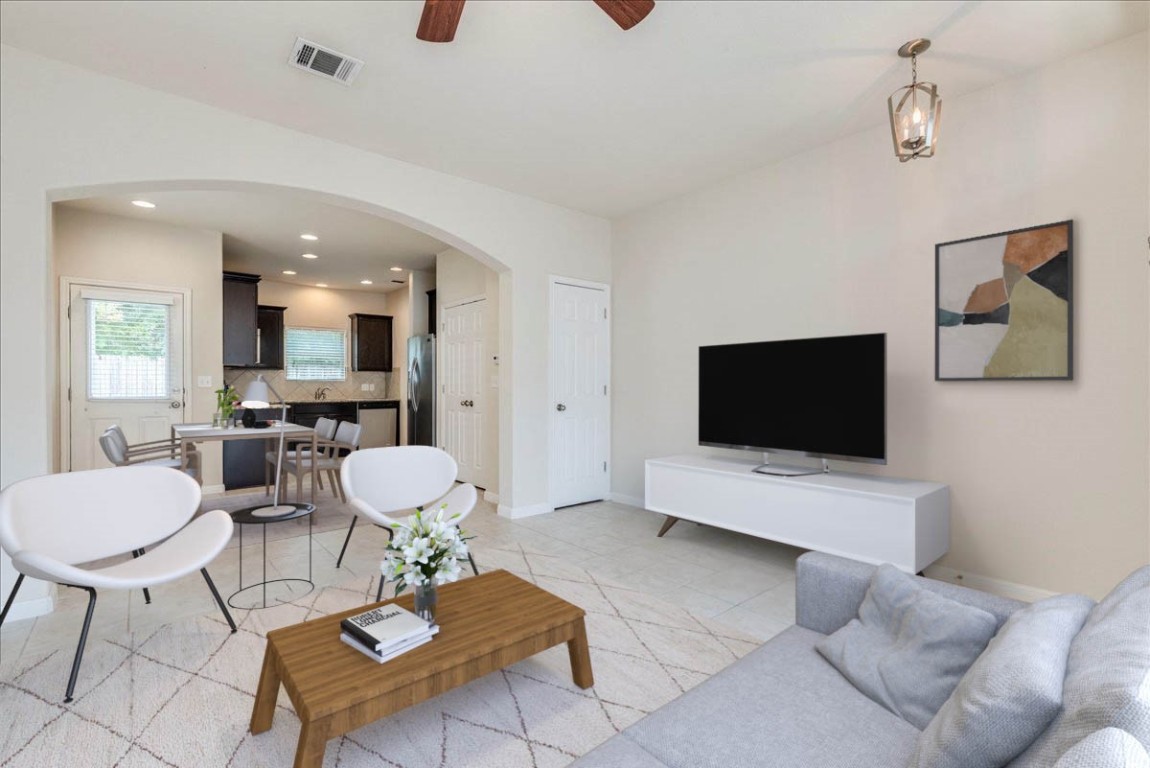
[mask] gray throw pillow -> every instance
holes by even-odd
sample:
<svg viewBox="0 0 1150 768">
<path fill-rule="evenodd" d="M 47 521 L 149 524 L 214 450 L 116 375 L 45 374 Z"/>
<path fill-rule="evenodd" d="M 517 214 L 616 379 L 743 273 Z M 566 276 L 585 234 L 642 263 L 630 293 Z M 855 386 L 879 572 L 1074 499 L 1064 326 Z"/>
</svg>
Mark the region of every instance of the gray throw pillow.
<svg viewBox="0 0 1150 768">
<path fill-rule="evenodd" d="M 1063 688 L 1063 705 L 1061 711 L 1046 731 L 1024 752 L 1008 765 L 1012 768 L 1048 768 L 1070 749 L 1095 731 L 1113 726 L 1128 733 L 1150 752 L 1150 565 L 1132 573 L 1094 608 L 1071 645 Z"/>
<path fill-rule="evenodd" d="M 816 649 L 862 693 L 921 730 L 928 724 L 995 633 L 998 623 L 991 613 L 932 593 L 919 586 L 913 578 L 889 564 L 876 569 L 859 611 L 859 617 L 817 644 Z"/>
<path fill-rule="evenodd" d="M 1105 728 L 1088 736 L 1064 754 L 1053 768 L 1150 768 L 1150 756 L 1137 739 L 1121 729 L 1113 728 Z"/>
<path fill-rule="evenodd" d="M 973 664 L 919 738 L 910 768 L 1000 768 L 1028 747 L 1040 735 L 1059 712 L 1067 660 L 1072 641 L 1081 628 L 1095 602 L 1081 595 L 1060 595 L 1036 603 L 1014 613 Z"/>
</svg>

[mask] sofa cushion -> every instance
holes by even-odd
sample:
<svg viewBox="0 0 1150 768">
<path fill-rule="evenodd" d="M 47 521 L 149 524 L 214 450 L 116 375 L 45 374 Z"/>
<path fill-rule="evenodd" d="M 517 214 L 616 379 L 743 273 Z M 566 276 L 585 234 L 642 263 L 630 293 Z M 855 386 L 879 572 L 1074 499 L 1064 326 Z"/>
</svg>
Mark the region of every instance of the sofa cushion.
<svg viewBox="0 0 1150 768">
<path fill-rule="evenodd" d="M 1095 607 L 1071 645 L 1064 684 L 1062 710 L 1048 729 L 1026 751 L 1010 764 L 1010 768 L 1045 768 L 1053 764 L 1072 747 L 1097 730 L 1114 727 L 1124 730 L 1140 742 L 1144 749 L 1150 750 L 1150 565 L 1133 573 Z"/>
<path fill-rule="evenodd" d="M 999 768 L 1026 749 L 1047 727 L 1061 708 L 1063 683 L 1070 646 L 1095 602 L 1081 595 L 1060 595 L 1036 603 L 1013 614 L 962 679 L 919 738 L 911 768 Z"/>
<path fill-rule="evenodd" d="M 1150 756 L 1137 739 L 1121 729 L 1113 728 L 1105 728 L 1093 733 L 1074 746 L 1060 758 L 1053 768 L 1150 768 Z"/>
<path fill-rule="evenodd" d="M 636 768 L 673 768 L 660 761 L 620 733 L 605 742 L 569 766 L 569 768 Z M 689 724 L 683 724 L 688 728 Z"/>
<path fill-rule="evenodd" d="M 655 758 L 673 768 L 731 768 L 735 766 L 768 765 L 772 768 L 856 768 L 860 766 L 903 766 L 910 759 L 919 731 L 862 695 L 817 653 L 814 646 L 826 636 L 793 625 L 752 653 L 625 730 L 619 738 L 629 739 Z M 595 764 L 576 762 L 581 768 Z"/>
<path fill-rule="evenodd" d="M 911 577 L 889 564 L 877 568 L 859 610 L 859 617 L 818 644 L 817 650 L 861 692 L 919 729 L 924 729 L 953 691 L 961 678 L 986 646 L 998 627 L 997 619 L 986 611 L 942 597 L 924 589 Z"/>
</svg>

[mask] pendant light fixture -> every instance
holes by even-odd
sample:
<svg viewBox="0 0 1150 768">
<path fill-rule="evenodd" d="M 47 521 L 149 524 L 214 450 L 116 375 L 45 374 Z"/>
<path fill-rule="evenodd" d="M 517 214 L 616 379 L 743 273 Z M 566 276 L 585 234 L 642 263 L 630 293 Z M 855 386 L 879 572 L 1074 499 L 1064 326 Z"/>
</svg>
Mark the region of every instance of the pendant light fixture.
<svg viewBox="0 0 1150 768">
<path fill-rule="evenodd" d="M 912 83 L 894 92 L 888 99 L 888 106 L 895 152 L 901 163 L 922 157 L 931 158 L 936 152 L 942 103 L 936 84 L 917 81 L 917 56 L 925 52 L 930 46 L 930 40 L 919 38 L 906 43 L 897 51 L 900 57 L 912 59 Z"/>
</svg>

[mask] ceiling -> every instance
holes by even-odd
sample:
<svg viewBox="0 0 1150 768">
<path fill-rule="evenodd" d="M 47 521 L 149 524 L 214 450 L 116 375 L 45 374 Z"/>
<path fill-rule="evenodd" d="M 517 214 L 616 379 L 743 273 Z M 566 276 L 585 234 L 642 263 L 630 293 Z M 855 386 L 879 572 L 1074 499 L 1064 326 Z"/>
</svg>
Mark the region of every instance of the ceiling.
<svg viewBox="0 0 1150 768">
<path fill-rule="evenodd" d="M 909 68 L 894 52 L 909 38 L 928 36 L 935 44 L 920 62 L 921 77 L 938 83 L 943 97 L 953 97 L 1148 28 L 1148 3 L 1093 0 L 1086 2 L 773 2 L 661 0 L 645 21 L 626 33 L 589 0 L 540 1 L 488 0 L 467 4 L 454 43 L 437 45 L 415 39 L 423 2 L 187 2 L 25 2 L 7 0 L 0 5 L 0 41 L 110 75 L 389 156 L 595 214 L 612 217 L 885 122 L 886 96 L 908 80 Z M 286 61 L 297 35 L 366 61 L 360 76 L 350 88 L 289 67 Z M 890 152 L 886 141 L 876 141 L 875 152 Z"/>
<path fill-rule="evenodd" d="M 224 269 L 261 274 L 264 278 L 305 285 L 323 282 L 333 289 L 365 290 L 386 292 L 400 287 L 393 279 L 406 280 L 411 270 L 434 271 L 436 254 L 448 248 L 446 244 L 399 224 L 357 211 L 319 203 L 283 192 L 182 191 L 92 198 L 67 202 L 61 205 L 101 213 L 222 232 Z M 153 210 L 135 207 L 130 201 L 141 198 L 157 205 Z M 318 241 L 307 242 L 299 237 L 303 233 L 318 235 Z M 304 253 L 316 254 L 317 259 L 302 259 Z M 405 268 L 402 273 L 390 271 L 394 265 Z M 295 270 L 296 276 L 283 275 L 282 270 Z M 370 286 L 359 283 L 366 278 L 373 281 Z"/>
</svg>

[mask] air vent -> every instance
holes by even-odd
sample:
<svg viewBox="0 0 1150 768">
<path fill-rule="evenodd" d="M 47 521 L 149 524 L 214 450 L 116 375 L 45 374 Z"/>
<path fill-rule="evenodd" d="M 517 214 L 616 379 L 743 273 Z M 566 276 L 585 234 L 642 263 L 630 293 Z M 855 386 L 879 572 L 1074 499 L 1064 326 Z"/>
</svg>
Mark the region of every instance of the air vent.
<svg viewBox="0 0 1150 768">
<path fill-rule="evenodd" d="M 405 284 L 405 280 L 398 280 L 394 279 L 390 282 L 397 284 Z"/>
<path fill-rule="evenodd" d="M 334 80 L 345 85 L 350 85 L 358 75 L 363 66 L 363 62 L 310 41 L 297 37 L 289 62 L 291 65 L 325 78 Z"/>
</svg>

